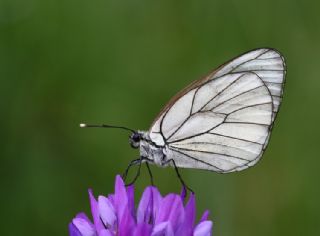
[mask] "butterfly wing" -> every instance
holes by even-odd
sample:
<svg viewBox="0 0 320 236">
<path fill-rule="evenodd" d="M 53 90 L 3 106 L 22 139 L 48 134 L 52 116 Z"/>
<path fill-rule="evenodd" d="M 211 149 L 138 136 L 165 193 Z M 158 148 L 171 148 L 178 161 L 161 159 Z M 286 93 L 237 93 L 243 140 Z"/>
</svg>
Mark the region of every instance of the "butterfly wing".
<svg viewBox="0 0 320 236">
<path fill-rule="evenodd" d="M 239 57 L 232 60 L 221 67 L 212 77 L 212 79 L 228 74 L 232 73 L 247 72 L 252 72 L 257 74 L 263 81 L 269 90 L 272 96 L 273 104 L 273 121 L 279 109 L 282 98 L 285 79 L 286 67 L 284 58 L 279 52 L 274 49 L 267 48 L 263 48 L 248 52 Z"/>
<path fill-rule="evenodd" d="M 244 169 L 255 164 L 260 158 L 268 142 L 271 129 L 281 101 L 285 71 L 285 66 L 283 58 L 279 53 L 271 49 L 258 49 L 247 53 L 223 65 L 206 77 L 193 83 L 184 90 L 169 103 L 154 122 L 149 132 L 151 140 L 160 145 L 167 145 L 168 150 L 167 157 L 174 159 L 177 167 L 206 169 L 224 173 Z"/>
</svg>

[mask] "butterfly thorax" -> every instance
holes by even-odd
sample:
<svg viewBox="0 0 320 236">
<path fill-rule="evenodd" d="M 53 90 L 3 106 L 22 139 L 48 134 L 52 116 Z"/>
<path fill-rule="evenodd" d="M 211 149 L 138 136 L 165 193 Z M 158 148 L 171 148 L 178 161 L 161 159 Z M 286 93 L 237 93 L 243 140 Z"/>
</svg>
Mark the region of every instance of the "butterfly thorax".
<svg viewBox="0 0 320 236">
<path fill-rule="evenodd" d="M 147 161 L 163 167 L 167 165 L 166 151 L 166 147 L 163 145 L 159 145 L 154 142 L 150 139 L 149 133 L 144 131 L 137 131 L 136 135 L 131 137 L 131 146 L 134 147 L 139 146 L 140 151 L 140 155 L 144 161 Z"/>
</svg>

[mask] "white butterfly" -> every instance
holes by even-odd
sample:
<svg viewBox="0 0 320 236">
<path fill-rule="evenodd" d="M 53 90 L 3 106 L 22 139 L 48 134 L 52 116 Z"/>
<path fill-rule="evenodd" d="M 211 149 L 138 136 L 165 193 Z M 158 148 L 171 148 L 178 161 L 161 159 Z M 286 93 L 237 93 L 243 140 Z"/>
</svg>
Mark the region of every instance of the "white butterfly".
<svg viewBox="0 0 320 236">
<path fill-rule="evenodd" d="M 203 169 L 224 173 L 242 170 L 254 165 L 259 161 L 268 143 L 271 130 L 281 102 L 286 72 L 284 58 L 275 49 L 263 48 L 248 52 L 224 64 L 204 78 L 196 81 L 174 96 L 156 118 L 149 131 L 139 131 L 132 134 L 130 138 L 132 147 L 139 148 L 142 160 L 161 166 L 173 165 L 177 167 Z"/>
<path fill-rule="evenodd" d="M 261 48 L 246 53 L 222 65 L 207 76 L 194 82 L 181 91 L 174 97 L 169 102 L 162 110 L 153 123 L 148 131 L 136 131 L 123 127 L 101 125 L 105 127 L 123 128 L 134 132 L 130 137 L 131 146 L 140 149 L 140 158 L 132 161 L 131 165 L 143 162 L 152 163 L 162 167 L 170 165 L 175 167 L 186 168 L 204 169 L 221 173 L 225 173 L 242 170 L 254 165 L 259 161 L 268 143 L 272 127 L 282 99 L 286 71 L 284 59 L 277 50 L 266 48 Z M 81 127 L 89 127 L 82 123 Z"/>
</svg>

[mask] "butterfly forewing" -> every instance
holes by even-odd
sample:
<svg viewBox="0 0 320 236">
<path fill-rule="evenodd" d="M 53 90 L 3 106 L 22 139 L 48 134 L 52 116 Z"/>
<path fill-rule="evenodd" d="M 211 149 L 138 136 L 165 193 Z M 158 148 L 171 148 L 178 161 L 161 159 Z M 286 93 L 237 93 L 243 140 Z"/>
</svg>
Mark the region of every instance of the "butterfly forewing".
<svg viewBox="0 0 320 236">
<path fill-rule="evenodd" d="M 268 88 L 272 96 L 273 102 L 273 120 L 274 120 L 280 104 L 282 96 L 285 77 L 285 64 L 284 59 L 279 52 L 273 49 L 263 48 L 261 49 L 254 50 L 232 60 L 228 63 L 223 66 L 214 74 L 212 79 L 219 77 L 226 74 L 244 72 L 252 72 L 257 74 L 263 81 Z"/>
<path fill-rule="evenodd" d="M 173 159 L 178 167 L 205 169 L 223 173 L 244 169 L 255 164 L 260 158 L 268 142 L 272 125 L 280 105 L 282 95 L 285 72 L 285 66 L 282 55 L 271 49 L 257 49 L 242 55 L 221 66 L 208 76 L 195 82 L 183 90 L 168 103 L 154 122 L 149 131 L 150 137 L 157 145 L 167 145 L 167 159 Z"/>
</svg>

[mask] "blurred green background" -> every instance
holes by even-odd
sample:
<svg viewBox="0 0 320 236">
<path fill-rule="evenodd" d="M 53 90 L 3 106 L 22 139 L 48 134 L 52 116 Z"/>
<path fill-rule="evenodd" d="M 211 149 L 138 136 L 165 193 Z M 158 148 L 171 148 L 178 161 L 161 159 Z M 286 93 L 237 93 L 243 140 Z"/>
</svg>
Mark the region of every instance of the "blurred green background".
<svg viewBox="0 0 320 236">
<path fill-rule="evenodd" d="M 277 48 L 286 57 L 288 69 L 284 100 L 274 128 L 270 144 L 263 158 L 257 166 L 242 172 L 223 175 L 204 171 L 182 170 L 185 181 L 196 191 L 198 213 L 210 208 L 214 229 L 214 235 L 231 236 L 254 235 L 319 235 L 320 193 L 319 150 L 320 89 L 319 66 L 320 45 L 319 2 L 291 0 L 245 1 L 201 0 L 197 1 L 99 0 L 88 1 L 78 0 L 0 0 L 0 54 L 1 154 L 0 235 L 67 235 L 67 224 L 80 210 L 89 213 L 88 188 L 92 187 L 96 195 L 113 192 L 114 175 L 123 172 L 130 160 L 138 156 L 138 152 L 129 147 L 127 133 L 117 130 L 95 129 L 79 129 L 78 124 L 82 122 L 117 124 L 147 130 L 153 119 L 170 97 L 190 82 L 202 76 L 224 62 L 243 52 L 254 48 L 267 46 Z M 180 191 L 180 185 L 173 170 L 152 167 L 156 183 L 163 194 Z M 137 200 L 149 180 L 145 168 L 137 184 Z"/>
</svg>

